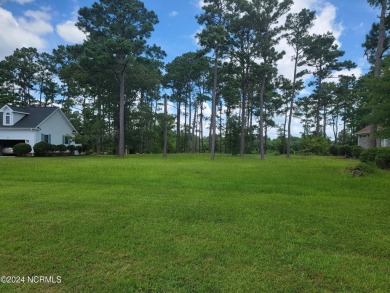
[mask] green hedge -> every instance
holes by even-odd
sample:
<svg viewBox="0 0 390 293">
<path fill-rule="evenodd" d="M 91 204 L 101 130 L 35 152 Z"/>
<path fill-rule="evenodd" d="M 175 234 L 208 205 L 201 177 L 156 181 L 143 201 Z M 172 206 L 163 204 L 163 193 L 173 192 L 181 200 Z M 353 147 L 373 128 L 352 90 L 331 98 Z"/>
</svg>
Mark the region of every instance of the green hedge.
<svg viewBox="0 0 390 293">
<path fill-rule="evenodd" d="M 343 156 L 348 158 L 352 157 L 359 158 L 360 155 L 363 150 L 364 149 L 358 146 L 342 145 L 331 145 L 328 152 L 334 156 Z"/>
</svg>

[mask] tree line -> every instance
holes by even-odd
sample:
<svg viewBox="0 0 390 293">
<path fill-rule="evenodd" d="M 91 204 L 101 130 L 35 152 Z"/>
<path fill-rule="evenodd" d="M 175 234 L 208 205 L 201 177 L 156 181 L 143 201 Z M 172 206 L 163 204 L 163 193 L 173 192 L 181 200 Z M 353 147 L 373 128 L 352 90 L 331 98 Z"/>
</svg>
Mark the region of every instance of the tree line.
<svg viewBox="0 0 390 293">
<path fill-rule="evenodd" d="M 268 133 L 271 128 L 278 128 L 279 151 L 289 156 L 295 150 L 294 146 L 297 139 L 292 136 L 292 121 L 299 118 L 303 127 L 302 140 L 320 143 L 329 140 L 325 134 L 332 132 L 335 144 L 355 144 L 354 132 L 365 126 L 372 125 L 374 131 L 390 136 L 390 100 L 388 96 L 389 60 L 387 53 L 389 46 L 390 19 L 387 13 L 388 0 L 367 0 L 370 4 L 380 8 L 381 16 L 364 40 L 365 53 L 373 69 L 361 78 L 340 74 L 357 66 L 352 61 L 342 59 L 345 52 L 339 49 L 331 32 L 319 35 L 309 33 L 315 19 L 315 11 L 304 9 L 298 13 L 289 13 L 293 0 L 205 0 L 202 13 L 195 18 L 202 28 L 197 37 L 203 49 L 183 54 L 164 65 L 165 52 L 161 48 L 148 42 L 159 17 L 147 9 L 141 1 L 101 0 L 91 6 L 79 9 L 77 27 L 88 36 L 82 44 L 56 47 L 52 53 L 38 53 L 35 48 L 20 48 L 0 62 L 0 105 L 45 106 L 60 105 L 78 131 L 78 141 L 98 153 L 114 153 L 122 157 L 125 153 L 210 152 L 210 159 L 214 159 L 215 152 L 238 154 L 257 153 L 262 160 L 271 144 Z M 277 64 L 286 53 L 275 48 L 284 39 L 294 53 L 292 57 L 293 77 L 285 77 L 278 73 Z M 168 102 L 176 113 L 171 115 L 166 111 Z M 305 87 L 310 94 L 300 94 Z M 285 22 L 279 22 L 285 16 Z"/>
</svg>

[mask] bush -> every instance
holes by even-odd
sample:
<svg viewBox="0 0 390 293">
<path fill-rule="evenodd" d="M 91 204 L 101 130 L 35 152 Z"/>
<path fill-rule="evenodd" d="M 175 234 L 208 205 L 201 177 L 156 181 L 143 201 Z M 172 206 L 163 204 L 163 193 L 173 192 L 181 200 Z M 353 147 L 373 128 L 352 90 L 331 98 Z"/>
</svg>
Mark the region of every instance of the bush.
<svg viewBox="0 0 390 293">
<path fill-rule="evenodd" d="M 57 149 L 61 154 L 65 152 L 67 149 L 67 147 L 63 144 L 59 145 L 57 145 Z"/>
<path fill-rule="evenodd" d="M 74 153 L 76 149 L 77 148 L 73 145 L 70 145 L 66 148 L 70 151 L 71 155 L 74 155 Z"/>
<path fill-rule="evenodd" d="M 49 152 L 52 153 L 56 153 L 54 152 L 58 151 L 57 145 L 49 144 Z"/>
<path fill-rule="evenodd" d="M 36 143 L 33 148 L 34 148 L 34 151 L 35 155 L 40 156 L 44 156 L 48 155 L 51 150 L 51 144 L 47 143 L 43 141 Z"/>
<path fill-rule="evenodd" d="M 357 159 L 359 159 L 360 156 L 364 149 L 362 147 L 358 146 L 354 146 L 353 148 L 352 146 L 352 156 Z"/>
<path fill-rule="evenodd" d="M 342 156 L 344 156 L 348 158 L 348 157 L 352 157 L 352 147 L 348 145 L 341 145 L 339 149 L 339 154 Z"/>
<path fill-rule="evenodd" d="M 375 158 L 375 163 L 379 168 L 386 169 L 390 169 L 390 149 L 386 149 L 382 148 L 384 149 L 379 149 Z"/>
<path fill-rule="evenodd" d="M 318 137 L 314 135 L 308 135 L 302 137 L 301 142 L 302 153 L 305 154 L 309 155 L 313 154 L 318 155 L 328 155 L 329 153 L 329 147 L 330 149 L 329 141 L 327 138 L 323 137 Z"/>
<path fill-rule="evenodd" d="M 19 156 L 24 156 L 31 152 L 32 148 L 29 144 L 23 143 L 17 143 L 13 148 L 13 153 Z"/>
<path fill-rule="evenodd" d="M 390 167 L 390 148 L 372 148 L 365 150 L 361 153 L 359 158 L 362 162 L 369 163 L 374 163 L 380 168 L 385 169 L 389 169 Z"/>
<path fill-rule="evenodd" d="M 340 150 L 338 145 L 331 145 L 329 149 L 329 153 L 334 156 L 338 156 L 339 154 L 339 152 Z"/>
<path fill-rule="evenodd" d="M 372 174 L 376 173 L 376 168 L 375 164 L 371 163 L 364 163 L 362 162 L 357 165 L 357 166 L 349 168 L 348 168 L 352 173 L 353 176 L 359 176 Z"/>
<path fill-rule="evenodd" d="M 360 155 L 359 160 L 366 163 L 369 162 L 374 162 L 377 153 L 377 149 L 375 148 L 371 148 L 364 150 Z"/>
</svg>

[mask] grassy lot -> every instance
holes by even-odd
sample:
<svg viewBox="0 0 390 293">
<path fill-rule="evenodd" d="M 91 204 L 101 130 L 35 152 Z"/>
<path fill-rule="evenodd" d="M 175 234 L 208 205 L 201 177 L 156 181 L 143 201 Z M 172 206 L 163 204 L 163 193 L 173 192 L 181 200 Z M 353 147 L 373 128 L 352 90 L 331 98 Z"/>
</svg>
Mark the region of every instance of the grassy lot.
<svg viewBox="0 0 390 293">
<path fill-rule="evenodd" d="M 390 292 L 390 173 L 382 171 L 364 177 L 352 177 L 346 168 L 357 164 L 357 161 L 325 157 L 296 157 L 289 160 L 282 157 L 270 157 L 263 161 L 251 156 L 241 158 L 221 155 L 212 163 L 206 155 L 172 155 L 165 161 L 159 156 L 132 156 L 121 159 L 113 157 L 15 158 L 0 158 L 0 276 L 25 276 L 25 284 L 0 284 L 0 292 L 220 292 Z M 61 283 L 27 283 L 27 276 L 61 277 Z"/>
</svg>

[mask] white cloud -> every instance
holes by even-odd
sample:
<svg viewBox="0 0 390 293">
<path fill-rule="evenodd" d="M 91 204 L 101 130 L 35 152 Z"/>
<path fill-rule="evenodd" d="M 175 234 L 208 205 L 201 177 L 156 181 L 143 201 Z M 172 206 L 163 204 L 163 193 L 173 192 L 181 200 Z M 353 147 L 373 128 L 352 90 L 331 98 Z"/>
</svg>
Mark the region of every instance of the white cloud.
<svg viewBox="0 0 390 293">
<path fill-rule="evenodd" d="M 86 39 L 86 35 L 80 30 L 75 26 L 75 21 L 73 21 L 69 20 L 65 22 L 57 25 L 56 28 L 58 34 L 66 41 L 72 43 L 79 43 L 84 42 L 82 41 Z"/>
<path fill-rule="evenodd" d="M 24 17 L 20 17 L 18 20 L 20 27 L 27 31 L 29 31 L 33 33 L 38 35 L 42 35 L 53 32 L 53 28 L 50 22 L 51 17 L 48 13 L 43 11 L 38 11 L 28 10 L 24 12 Z"/>
<path fill-rule="evenodd" d="M 29 3 L 31 3 L 35 1 L 36 0 L 10 0 L 11 2 L 15 2 L 22 5 Z"/>
<path fill-rule="evenodd" d="M 343 27 L 342 24 L 336 22 L 336 16 L 337 10 L 335 6 L 327 2 L 325 3 L 321 0 L 296 0 L 290 11 L 290 12 L 294 13 L 298 13 L 301 9 L 306 8 L 316 11 L 316 19 L 313 26 L 309 32 L 309 33 L 314 34 L 324 34 L 328 32 L 332 32 L 336 40 L 337 45 L 341 46 L 339 39 L 343 31 Z M 286 54 L 283 59 L 278 62 L 279 74 L 283 75 L 288 78 L 292 79 L 294 67 L 293 69 L 293 64 L 291 58 L 295 53 L 284 38 L 276 48 L 280 51 L 284 50 Z M 307 79 L 311 76 L 306 76 Z"/>
<path fill-rule="evenodd" d="M 171 17 L 175 17 L 179 14 L 178 13 L 177 11 L 174 11 L 170 12 L 169 16 Z"/>
<path fill-rule="evenodd" d="M 27 47 L 34 47 L 40 50 L 44 49 L 46 45 L 45 41 L 41 36 L 48 33 L 51 31 L 48 21 L 49 16 L 43 12 L 41 14 L 35 11 L 26 12 L 25 17 L 17 19 L 14 17 L 12 13 L 0 7 L 0 60 L 6 56 L 11 55 L 16 48 Z M 37 20 L 38 14 L 46 18 L 42 20 Z"/>
<path fill-rule="evenodd" d="M 341 46 L 339 39 L 344 29 L 342 24 L 340 23 L 336 23 L 336 12 L 337 14 L 336 8 L 333 4 L 327 3 L 326 4 L 319 14 L 317 14 L 317 17 L 315 21 L 314 20 L 314 25 L 310 31 L 310 33 L 320 34 L 324 34 L 331 31 L 336 39 L 336 43 L 340 46 Z"/>
</svg>

